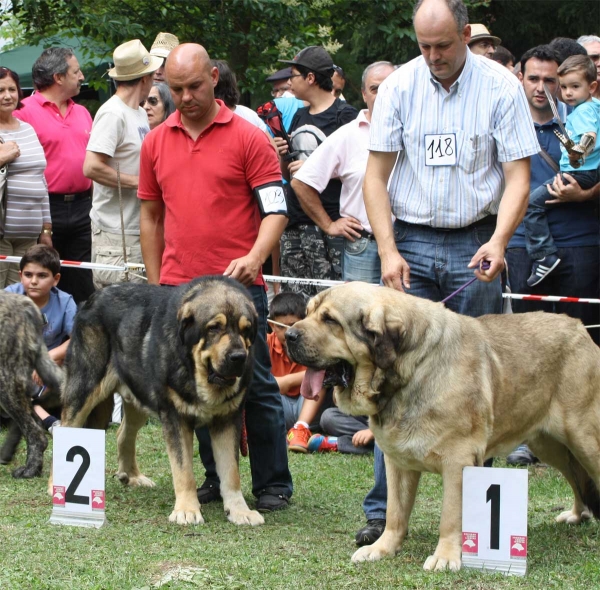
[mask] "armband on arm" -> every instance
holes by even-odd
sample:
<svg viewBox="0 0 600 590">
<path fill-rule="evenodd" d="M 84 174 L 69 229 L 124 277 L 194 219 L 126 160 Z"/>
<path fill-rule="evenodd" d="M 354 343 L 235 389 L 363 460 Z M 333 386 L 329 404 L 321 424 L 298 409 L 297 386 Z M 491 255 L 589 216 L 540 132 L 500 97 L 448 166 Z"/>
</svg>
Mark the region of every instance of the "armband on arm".
<svg viewBox="0 0 600 590">
<path fill-rule="evenodd" d="M 254 194 L 257 200 L 262 218 L 272 214 L 288 216 L 288 211 L 286 198 L 284 189 L 281 181 L 276 181 L 259 186 L 254 189 Z"/>
</svg>

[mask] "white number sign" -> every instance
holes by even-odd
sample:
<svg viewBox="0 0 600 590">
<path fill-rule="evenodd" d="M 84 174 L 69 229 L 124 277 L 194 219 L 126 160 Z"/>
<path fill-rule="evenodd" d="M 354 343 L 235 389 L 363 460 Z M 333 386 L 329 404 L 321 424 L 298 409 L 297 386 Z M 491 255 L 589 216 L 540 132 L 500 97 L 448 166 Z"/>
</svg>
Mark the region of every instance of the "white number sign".
<svg viewBox="0 0 600 590">
<path fill-rule="evenodd" d="M 59 427 L 54 429 L 53 436 L 53 508 L 50 522 L 54 524 L 67 524 L 77 526 L 86 526 L 99 527 L 106 522 L 105 513 L 105 431 L 77 428 L 67 428 Z"/>
<path fill-rule="evenodd" d="M 425 162 L 427 166 L 456 166 L 457 160 L 457 155 L 456 136 L 453 132 L 449 134 L 425 134 Z"/>
<path fill-rule="evenodd" d="M 527 514 L 528 492 L 528 469 L 506 469 L 467 467 L 463 471 L 463 566 L 515 575 L 525 575 L 527 563 Z"/>
</svg>

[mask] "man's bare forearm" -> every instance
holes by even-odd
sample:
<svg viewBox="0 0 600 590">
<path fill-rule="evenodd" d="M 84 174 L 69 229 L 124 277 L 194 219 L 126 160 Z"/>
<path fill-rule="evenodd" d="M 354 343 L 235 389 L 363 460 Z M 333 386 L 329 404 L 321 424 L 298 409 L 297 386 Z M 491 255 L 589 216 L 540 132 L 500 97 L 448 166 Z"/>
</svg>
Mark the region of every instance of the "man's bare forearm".
<svg viewBox="0 0 600 590">
<path fill-rule="evenodd" d="M 150 211 L 146 201 L 142 201 L 140 217 L 140 244 L 147 277 L 150 284 L 160 284 L 160 273 L 164 248 L 164 212 L 158 214 L 155 203 L 153 201 Z"/>
<path fill-rule="evenodd" d="M 319 193 L 312 187 L 297 179 L 293 179 L 291 185 L 298 199 L 303 210 L 314 222 L 321 230 L 326 231 L 329 226 L 332 222 L 332 220 L 323 207 Z"/>
</svg>

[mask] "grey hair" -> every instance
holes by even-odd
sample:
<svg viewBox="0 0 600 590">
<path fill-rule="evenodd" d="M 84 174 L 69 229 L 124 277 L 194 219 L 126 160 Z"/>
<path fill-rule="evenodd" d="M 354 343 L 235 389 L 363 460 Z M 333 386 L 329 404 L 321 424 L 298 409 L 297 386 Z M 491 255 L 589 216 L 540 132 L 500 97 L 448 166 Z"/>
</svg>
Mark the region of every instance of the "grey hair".
<svg viewBox="0 0 600 590">
<path fill-rule="evenodd" d="M 362 75 L 361 84 L 361 90 L 365 90 L 366 79 L 370 71 L 375 68 L 382 66 L 388 66 L 394 69 L 394 64 L 388 61 L 378 61 L 373 63 L 372 63 L 365 68 Z"/>
<path fill-rule="evenodd" d="M 54 74 L 65 75 L 69 67 L 67 60 L 74 56 L 73 50 L 69 48 L 59 47 L 53 47 L 44 50 L 40 56 L 35 62 L 32 68 L 32 78 L 34 87 L 38 91 L 42 91 L 50 87 L 55 83 Z"/>
<path fill-rule="evenodd" d="M 599 37 L 595 35 L 584 35 L 579 37 L 576 41 L 578 43 L 583 46 L 586 44 L 595 42 L 599 42 L 600 44 L 600 37 Z"/>
<path fill-rule="evenodd" d="M 458 32 L 461 33 L 466 25 L 469 23 L 467 7 L 465 5 L 462 0 L 445 0 L 446 3 L 456 23 Z M 426 0 L 417 0 L 413 10 L 412 21 L 413 19 L 413 26 L 416 14 Z"/>
<path fill-rule="evenodd" d="M 169 88 L 167 84 L 163 82 L 157 82 L 152 85 L 156 87 L 161 101 L 163 103 L 164 111 L 164 116 L 163 121 L 171 115 L 175 111 L 175 107 Z"/>
</svg>

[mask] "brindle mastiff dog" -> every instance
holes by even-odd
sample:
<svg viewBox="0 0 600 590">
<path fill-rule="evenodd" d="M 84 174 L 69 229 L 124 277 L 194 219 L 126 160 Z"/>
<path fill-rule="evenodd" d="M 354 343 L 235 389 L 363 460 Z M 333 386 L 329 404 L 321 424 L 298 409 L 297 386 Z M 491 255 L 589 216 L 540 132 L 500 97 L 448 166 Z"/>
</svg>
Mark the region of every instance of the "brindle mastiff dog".
<svg viewBox="0 0 600 590">
<path fill-rule="evenodd" d="M 425 570 L 459 569 L 461 565 L 462 470 L 466 466 L 482 466 L 485 459 L 508 453 L 525 440 L 539 459 L 555 467 L 567 478 L 575 497 L 573 508 L 557 516 L 558 522 L 577 523 L 593 514 L 600 518 L 600 349 L 595 345 L 580 322 L 563 315 L 536 313 L 512 315 L 490 315 L 475 319 L 454 313 L 438 304 L 387 288 L 355 282 L 324 291 L 309 302 L 308 316 L 286 332 L 288 352 L 296 362 L 309 366 L 304 394 L 312 396 L 325 384 L 334 384 L 338 407 L 347 414 L 370 415 L 369 425 L 385 455 L 388 486 L 387 527 L 376 543 L 357 550 L 352 561 L 376 560 L 398 553 L 405 536 L 420 476 L 423 471 L 442 474 L 444 491 L 439 542 L 433 555 L 425 560 Z"/>
<path fill-rule="evenodd" d="M 26 296 L 0 291 L 0 404 L 4 410 L 12 419 L 11 429 L 0 452 L 0 463 L 5 464 L 11 461 L 22 434 L 27 441 L 27 454 L 26 465 L 13 470 L 14 478 L 29 478 L 41 475 L 43 460 L 43 454 L 48 444 L 46 433 L 33 411 L 30 394 L 33 387 L 32 374 L 35 369 L 44 383 L 56 391 L 60 391 L 62 376 L 60 368 L 50 359 L 43 337 L 43 317 L 38 307 Z"/>
<path fill-rule="evenodd" d="M 66 361 L 66 380 L 63 399 L 62 426 L 81 427 L 92 408 L 118 390 L 124 399 L 124 418 L 118 432 L 118 478 L 126 485 L 154 486 L 153 482 L 141 473 L 136 462 L 135 447 L 137 432 L 146 421 L 149 411 L 160 419 L 171 465 L 176 501 L 169 520 L 181 524 L 203 523 L 192 466 L 194 428 L 203 424 L 209 427 L 225 511 L 230 521 L 236 524 L 262 525 L 265 519 L 257 512 L 249 509 L 241 493 L 238 460 L 242 403 L 252 375 L 254 341 L 257 328 L 257 314 L 247 291 L 236 281 L 219 276 L 201 278 L 176 288 L 134 284 L 115 285 L 96 292 L 78 312 Z"/>
</svg>

